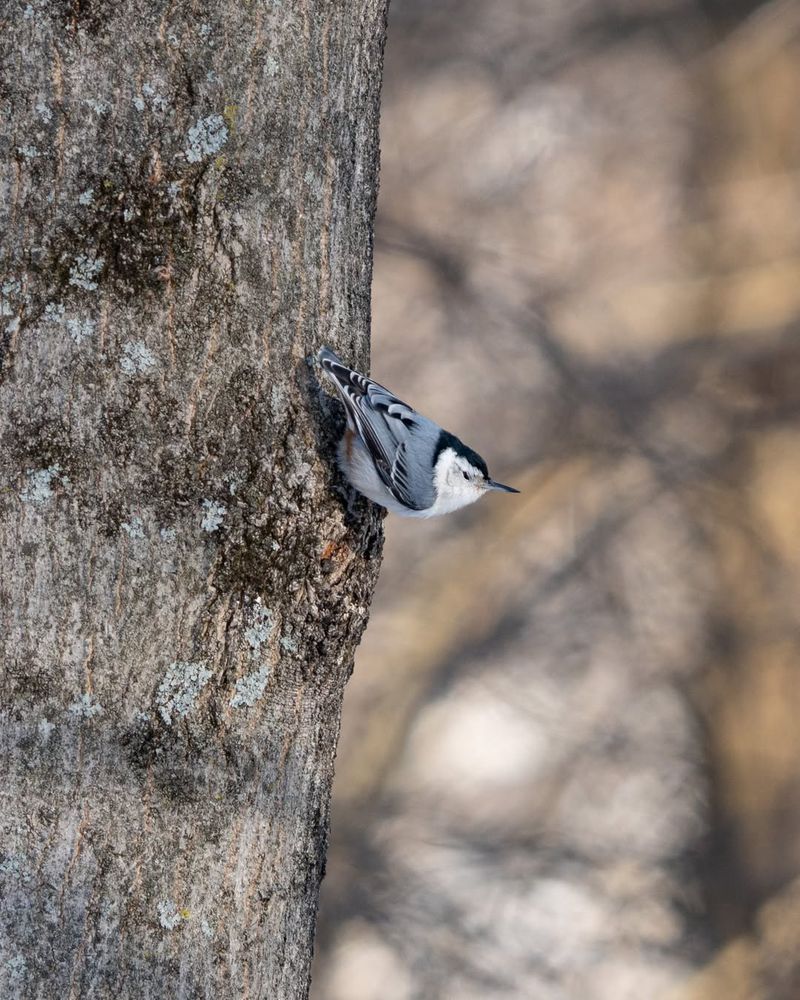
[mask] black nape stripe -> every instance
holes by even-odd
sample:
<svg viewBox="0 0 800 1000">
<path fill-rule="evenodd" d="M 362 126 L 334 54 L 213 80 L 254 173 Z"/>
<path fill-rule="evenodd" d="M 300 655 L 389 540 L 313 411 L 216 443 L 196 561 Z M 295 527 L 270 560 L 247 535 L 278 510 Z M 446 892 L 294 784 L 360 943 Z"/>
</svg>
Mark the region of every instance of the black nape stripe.
<svg viewBox="0 0 800 1000">
<path fill-rule="evenodd" d="M 433 459 L 435 465 L 441 452 L 451 447 L 457 454 L 465 458 L 487 478 L 489 477 L 488 468 L 483 458 L 454 435 L 448 431 L 442 430 L 439 437 Z"/>
</svg>

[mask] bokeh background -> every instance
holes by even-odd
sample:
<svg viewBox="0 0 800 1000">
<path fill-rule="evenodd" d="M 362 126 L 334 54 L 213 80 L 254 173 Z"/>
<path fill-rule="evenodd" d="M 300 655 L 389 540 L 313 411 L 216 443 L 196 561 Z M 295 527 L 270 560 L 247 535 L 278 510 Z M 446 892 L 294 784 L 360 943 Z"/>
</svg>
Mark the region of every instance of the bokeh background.
<svg viewBox="0 0 800 1000">
<path fill-rule="evenodd" d="M 793 1000 L 800 997 L 800 31 L 800 3 L 684 0 L 393 0 L 386 63 L 374 297 L 373 375 L 482 452 L 495 476 L 524 490 L 519 497 L 495 495 L 461 514 L 425 523 L 388 519 L 385 563 L 369 627 L 347 695 L 337 773 L 332 841 L 317 946 L 313 1000 Z"/>
</svg>

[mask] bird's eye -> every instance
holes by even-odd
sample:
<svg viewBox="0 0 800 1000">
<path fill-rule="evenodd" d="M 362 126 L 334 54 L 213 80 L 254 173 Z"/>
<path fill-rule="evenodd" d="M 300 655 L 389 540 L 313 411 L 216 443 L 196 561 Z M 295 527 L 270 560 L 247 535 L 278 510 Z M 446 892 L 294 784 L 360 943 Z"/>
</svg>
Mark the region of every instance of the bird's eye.
<svg viewBox="0 0 800 1000">
<path fill-rule="evenodd" d="M 466 480 L 469 480 L 470 478 L 468 472 L 464 471 L 462 471 L 463 478 Z"/>
</svg>

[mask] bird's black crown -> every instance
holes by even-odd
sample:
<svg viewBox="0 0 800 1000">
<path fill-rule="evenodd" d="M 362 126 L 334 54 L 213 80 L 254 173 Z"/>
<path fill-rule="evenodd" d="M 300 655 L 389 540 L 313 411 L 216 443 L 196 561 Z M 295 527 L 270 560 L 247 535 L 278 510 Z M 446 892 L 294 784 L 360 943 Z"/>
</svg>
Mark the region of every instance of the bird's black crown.
<svg viewBox="0 0 800 1000">
<path fill-rule="evenodd" d="M 448 431 L 442 430 L 439 437 L 433 459 L 434 467 L 438 459 L 440 454 L 448 448 L 452 448 L 455 453 L 467 459 L 475 468 L 479 469 L 486 478 L 489 478 L 488 468 L 483 458 L 454 435 Z"/>
</svg>

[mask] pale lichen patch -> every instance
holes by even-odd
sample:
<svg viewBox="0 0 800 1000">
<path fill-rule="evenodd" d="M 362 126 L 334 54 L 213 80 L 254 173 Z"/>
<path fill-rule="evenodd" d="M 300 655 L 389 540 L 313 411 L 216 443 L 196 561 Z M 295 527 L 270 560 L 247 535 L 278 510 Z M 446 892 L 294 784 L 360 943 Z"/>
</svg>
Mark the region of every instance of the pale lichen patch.
<svg viewBox="0 0 800 1000">
<path fill-rule="evenodd" d="M 180 908 L 171 900 L 162 900 L 157 907 L 160 925 L 168 930 L 173 930 L 183 921 L 189 917 L 189 911 L 184 908 Z"/>
<path fill-rule="evenodd" d="M 92 718 L 103 713 L 103 707 L 94 700 L 90 693 L 86 692 L 77 697 L 75 701 L 68 707 L 68 711 L 74 716 L 84 718 Z"/>
<path fill-rule="evenodd" d="M 28 472 L 27 483 L 19 495 L 24 502 L 40 506 L 51 500 L 54 494 L 53 487 L 54 478 L 61 476 L 61 465 L 56 463 L 47 468 Z"/>
<path fill-rule="evenodd" d="M 226 506 L 216 501 L 208 499 L 204 499 L 202 503 L 205 512 L 201 524 L 202 529 L 208 533 L 216 532 L 222 523 L 227 509 Z"/>
<path fill-rule="evenodd" d="M 7 981 L 16 988 L 22 985 L 26 981 L 27 967 L 26 960 L 22 954 L 18 953 L 6 962 L 4 970 Z"/>
<path fill-rule="evenodd" d="M 228 140 L 228 129 L 222 116 L 217 113 L 198 120 L 189 130 L 185 150 L 186 160 L 191 163 L 200 162 L 203 158 L 218 153 Z"/>
<path fill-rule="evenodd" d="M 141 516 L 135 515 L 127 522 L 123 522 L 120 526 L 132 540 L 140 540 L 145 538 L 145 534 L 143 522 Z"/>
<path fill-rule="evenodd" d="M 258 670 L 237 680 L 234 694 L 230 701 L 231 708 L 252 707 L 264 693 L 269 677 L 269 668 L 265 665 Z"/>
<path fill-rule="evenodd" d="M 105 114 L 110 110 L 110 106 L 106 101 L 89 98 L 84 98 L 81 103 L 92 111 L 97 114 Z"/>
<path fill-rule="evenodd" d="M 80 253 L 75 259 L 70 269 L 69 284 L 89 291 L 96 290 L 98 286 L 97 278 L 102 271 L 105 263 L 104 258 Z"/>
<path fill-rule="evenodd" d="M 234 497 L 244 481 L 244 478 L 241 473 L 233 473 L 229 478 L 228 485 L 229 493 Z"/>
<path fill-rule="evenodd" d="M 120 367 L 125 374 L 132 375 L 144 373 L 156 367 L 157 363 L 156 357 L 147 347 L 143 341 L 130 341 L 125 344 L 120 362 Z"/>
<path fill-rule="evenodd" d="M 287 406 L 287 398 L 285 393 L 278 385 L 273 385 L 270 398 L 272 411 L 277 416 L 281 416 L 285 413 Z"/>
<path fill-rule="evenodd" d="M 48 123 L 52 120 L 53 115 L 52 110 L 48 105 L 43 102 L 36 103 L 35 110 L 43 122 Z"/>
<path fill-rule="evenodd" d="M 67 331 L 70 337 L 76 345 L 80 346 L 85 340 L 93 335 L 96 329 L 96 321 L 88 318 L 71 318 L 66 320 L 66 325 Z"/>
<path fill-rule="evenodd" d="M 291 653 L 297 652 L 298 646 L 296 641 L 290 635 L 283 635 L 280 640 L 280 644 L 284 651 Z"/>
<path fill-rule="evenodd" d="M 78 200 L 79 205 L 89 205 L 93 202 L 94 198 L 94 188 L 87 188 L 79 195 Z"/>
<path fill-rule="evenodd" d="M 203 662 L 174 661 L 169 667 L 156 695 L 156 702 L 159 714 L 167 725 L 171 725 L 174 715 L 182 719 L 188 715 L 201 691 L 212 675 Z"/>
<path fill-rule="evenodd" d="M 44 742 L 48 742 L 51 734 L 55 728 L 55 724 L 49 721 L 45 717 L 38 722 L 38 733 Z"/>
<path fill-rule="evenodd" d="M 0 861 L 0 876 L 7 880 L 11 880 L 25 884 L 29 883 L 33 879 L 33 874 L 29 866 L 28 861 L 25 855 L 18 853 L 12 853 Z"/>
<path fill-rule="evenodd" d="M 44 318 L 46 322 L 60 323 L 64 316 L 65 312 L 65 307 L 61 302 L 56 303 L 50 302 L 45 305 L 44 314 Z"/>
<path fill-rule="evenodd" d="M 137 96 L 133 99 L 133 103 L 137 111 L 144 112 L 146 105 L 147 100 L 153 109 L 160 112 L 165 112 L 168 108 L 168 103 L 166 98 L 157 92 L 151 83 L 147 82 L 142 85 L 141 91 L 143 96 Z"/>
<path fill-rule="evenodd" d="M 20 294 L 22 290 L 22 283 L 17 279 L 6 279 L 0 287 L 0 299 L 10 296 L 15 296 Z"/>
<path fill-rule="evenodd" d="M 244 630 L 244 637 L 250 648 L 252 655 L 258 655 L 262 647 L 268 640 L 274 628 L 273 616 L 271 611 L 259 602 L 254 604 L 250 613 L 252 624 Z"/>
</svg>

